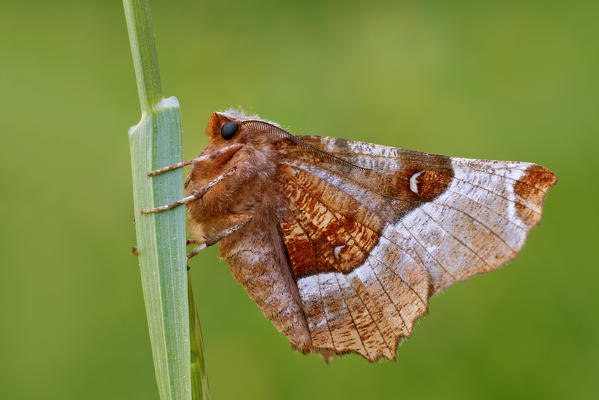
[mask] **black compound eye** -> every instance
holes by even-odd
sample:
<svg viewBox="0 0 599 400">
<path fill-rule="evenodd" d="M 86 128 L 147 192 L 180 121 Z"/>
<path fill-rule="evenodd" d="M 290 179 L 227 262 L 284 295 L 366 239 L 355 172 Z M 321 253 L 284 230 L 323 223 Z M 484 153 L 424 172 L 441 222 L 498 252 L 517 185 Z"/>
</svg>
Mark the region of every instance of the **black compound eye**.
<svg viewBox="0 0 599 400">
<path fill-rule="evenodd" d="M 221 127 L 221 131 L 220 132 L 223 139 L 228 140 L 232 139 L 237 131 L 238 131 L 238 125 L 233 122 L 227 122 Z"/>
</svg>

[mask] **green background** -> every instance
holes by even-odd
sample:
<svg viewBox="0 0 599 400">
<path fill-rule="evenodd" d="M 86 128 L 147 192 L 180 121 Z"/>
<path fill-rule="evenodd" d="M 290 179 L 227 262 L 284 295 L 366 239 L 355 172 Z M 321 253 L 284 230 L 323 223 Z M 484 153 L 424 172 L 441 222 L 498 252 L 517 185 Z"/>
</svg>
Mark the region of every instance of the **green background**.
<svg viewBox="0 0 599 400">
<path fill-rule="evenodd" d="M 344 356 L 327 365 L 317 356 L 296 354 L 247 297 L 213 247 L 192 262 L 193 281 L 205 336 L 207 369 L 214 399 L 506 398 L 599 399 L 598 238 L 597 176 L 599 67 L 597 2 L 436 2 L 282 2 L 188 1 L 151 1 L 165 95 L 176 95 L 182 104 L 185 158 L 196 156 L 206 143 L 205 124 L 212 111 L 240 105 L 301 134 L 336 136 L 454 156 L 532 161 L 552 169 L 561 179 L 547 198 L 543 222 L 532 233 L 520 256 L 507 267 L 456 285 L 430 301 L 430 315 L 418 322 L 413 336 L 401 346 L 397 363 L 383 362 L 372 365 L 357 356 Z M 0 244 L 1 258 L 0 399 L 157 399 L 137 261 L 129 250 L 135 243 L 127 129 L 138 122 L 140 113 L 122 6 L 119 1 L 2 1 L 0 16 Z"/>
</svg>

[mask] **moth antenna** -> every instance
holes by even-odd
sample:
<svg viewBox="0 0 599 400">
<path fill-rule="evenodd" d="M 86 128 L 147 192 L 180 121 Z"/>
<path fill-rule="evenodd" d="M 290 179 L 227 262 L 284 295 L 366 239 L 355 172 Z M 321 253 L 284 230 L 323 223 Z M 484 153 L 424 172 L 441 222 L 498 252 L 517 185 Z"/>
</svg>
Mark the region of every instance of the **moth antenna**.
<svg viewBox="0 0 599 400">
<path fill-rule="evenodd" d="M 291 140 L 304 150 L 314 153 L 318 156 L 349 168 L 356 168 L 365 171 L 371 171 L 373 170 L 356 165 L 313 146 L 287 131 L 274 124 L 259 120 L 248 120 L 242 122 L 241 125 L 248 125 L 278 138 Z"/>
</svg>

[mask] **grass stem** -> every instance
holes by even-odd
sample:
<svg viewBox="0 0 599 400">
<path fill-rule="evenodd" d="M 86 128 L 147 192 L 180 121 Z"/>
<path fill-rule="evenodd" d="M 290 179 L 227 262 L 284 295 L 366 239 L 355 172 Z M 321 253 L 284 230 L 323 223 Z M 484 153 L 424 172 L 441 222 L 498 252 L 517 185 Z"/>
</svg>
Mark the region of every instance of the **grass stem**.
<svg viewBox="0 0 599 400">
<path fill-rule="evenodd" d="M 207 387 L 200 336 L 195 336 L 194 341 L 190 346 L 190 324 L 189 301 L 193 301 L 193 295 L 188 292 L 188 282 L 186 270 L 186 252 L 185 211 L 183 206 L 162 212 L 142 215 L 139 211 L 183 199 L 183 172 L 179 168 L 151 178 L 146 173 L 182 160 L 182 148 L 179 103 L 175 97 L 163 98 L 154 36 L 148 0 L 123 0 L 135 71 L 142 116 L 140 122 L 129 130 L 137 241 L 142 285 L 159 394 L 162 400 L 192 400 L 192 378 L 194 382 L 194 398 L 207 398 Z M 194 306 L 192 321 L 194 335 L 199 335 L 199 323 Z M 195 397 L 195 393 L 202 393 L 202 397 Z M 192 364 L 192 346 L 194 350 Z M 190 374 L 198 374 L 199 378 Z"/>
</svg>

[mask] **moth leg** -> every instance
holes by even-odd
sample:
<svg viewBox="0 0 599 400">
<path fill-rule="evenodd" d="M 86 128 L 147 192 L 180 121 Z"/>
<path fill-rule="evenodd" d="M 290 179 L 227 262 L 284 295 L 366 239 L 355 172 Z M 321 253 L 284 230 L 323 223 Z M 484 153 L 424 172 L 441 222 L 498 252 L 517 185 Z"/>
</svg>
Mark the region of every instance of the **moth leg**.
<svg viewBox="0 0 599 400">
<path fill-rule="evenodd" d="M 184 161 L 172 164 L 150 172 L 146 175 L 149 177 L 155 176 L 169 171 L 184 167 L 185 166 L 201 162 L 213 158 L 230 151 L 239 149 L 241 146 L 241 144 L 232 144 L 208 154 Z"/>
<path fill-rule="evenodd" d="M 207 191 L 230 175 L 235 171 L 236 167 L 233 167 L 226 172 L 219 176 L 203 187 L 195 191 L 190 195 L 169 204 L 164 205 L 153 208 L 141 210 L 141 214 L 146 214 L 160 212 L 168 210 L 202 197 Z"/>
<path fill-rule="evenodd" d="M 209 247 L 205 244 L 203 244 L 195 248 L 191 252 L 187 254 L 187 261 L 191 260 L 190 259 L 198 254 L 207 247 Z M 189 266 L 188 267 L 189 269 Z"/>
<path fill-rule="evenodd" d="M 251 220 L 251 216 L 244 220 L 244 221 L 229 228 L 225 229 L 221 231 L 216 234 L 209 237 L 203 242 L 198 240 L 188 240 L 188 245 L 191 241 L 191 243 L 203 243 L 190 252 L 187 256 L 188 261 L 193 257 L 200 253 L 204 249 L 217 243 L 225 237 L 229 235 L 238 230 L 244 226 Z"/>
<path fill-rule="evenodd" d="M 147 173 L 147 176 L 150 177 L 154 176 L 173 170 L 192 164 L 197 158 L 196 158 L 188 160 L 172 164 L 161 168 Z"/>
</svg>

